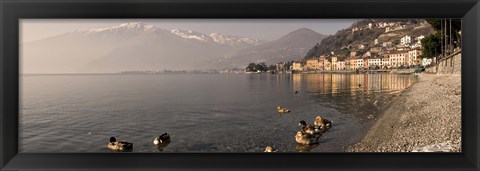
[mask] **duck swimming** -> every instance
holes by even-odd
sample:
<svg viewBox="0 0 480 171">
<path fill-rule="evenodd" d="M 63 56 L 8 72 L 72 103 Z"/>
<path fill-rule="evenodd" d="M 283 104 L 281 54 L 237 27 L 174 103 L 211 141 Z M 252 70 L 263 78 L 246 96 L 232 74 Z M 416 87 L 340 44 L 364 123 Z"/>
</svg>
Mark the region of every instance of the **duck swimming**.
<svg viewBox="0 0 480 171">
<path fill-rule="evenodd" d="M 277 150 L 270 146 L 267 146 L 264 151 L 265 152 L 276 152 Z"/>
<path fill-rule="evenodd" d="M 291 111 L 289 109 L 281 107 L 282 106 L 277 106 L 277 112 L 282 113 L 288 113 Z"/>
<path fill-rule="evenodd" d="M 321 134 L 322 132 L 320 128 L 320 127 L 317 126 L 307 125 L 305 121 L 303 120 L 302 119 L 299 123 L 299 126 L 303 127 L 302 128 L 302 133 L 305 133 L 311 135 L 317 134 Z"/>
<path fill-rule="evenodd" d="M 170 136 L 166 133 L 163 134 L 159 136 L 154 139 L 153 144 L 157 145 L 161 145 L 168 144 L 170 141 Z"/>
<path fill-rule="evenodd" d="M 314 125 L 318 127 L 322 130 L 325 131 L 331 128 L 332 122 L 328 120 L 321 117 L 322 116 L 317 116 L 314 121 Z"/>
<path fill-rule="evenodd" d="M 311 135 L 303 133 L 300 131 L 298 131 L 295 136 L 295 139 L 297 143 L 302 144 L 308 145 L 317 144 L 318 142 L 318 137 L 315 137 Z"/>
<path fill-rule="evenodd" d="M 118 141 L 117 141 L 115 137 L 111 137 L 110 139 L 110 143 L 107 146 L 109 149 L 117 151 L 123 151 L 132 150 L 133 148 L 133 144 L 128 142 Z"/>
</svg>

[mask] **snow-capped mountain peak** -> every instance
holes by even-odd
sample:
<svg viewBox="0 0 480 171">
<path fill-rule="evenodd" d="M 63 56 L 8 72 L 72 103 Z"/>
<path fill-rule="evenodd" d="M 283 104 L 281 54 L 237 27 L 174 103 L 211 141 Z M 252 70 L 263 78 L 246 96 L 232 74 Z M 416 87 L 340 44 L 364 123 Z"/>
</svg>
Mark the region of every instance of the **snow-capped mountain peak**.
<svg viewBox="0 0 480 171">
<path fill-rule="evenodd" d="M 170 33 L 177 37 L 181 39 L 197 42 L 219 45 L 225 46 L 229 46 L 237 48 L 242 48 L 246 47 L 255 46 L 262 42 L 257 39 L 253 39 L 239 36 L 235 36 L 227 35 L 216 33 L 210 33 L 206 34 L 191 30 L 184 30 L 176 28 L 168 30 L 159 28 L 153 25 L 143 23 L 139 22 L 131 22 L 127 23 L 123 23 L 115 26 L 103 28 L 99 28 L 83 30 L 78 30 L 73 32 L 74 34 L 95 36 L 98 37 L 98 36 L 105 37 L 105 35 L 110 35 L 117 36 L 122 35 L 123 37 L 132 38 L 140 35 L 144 35 L 144 33 L 157 33 L 157 32 L 162 34 L 166 33 Z"/>
<path fill-rule="evenodd" d="M 206 36 L 200 33 L 194 33 L 194 32 L 190 30 L 186 31 L 178 29 L 172 29 L 171 32 L 172 33 L 180 37 L 187 39 L 192 39 L 200 41 L 207 42 Z"/>
<path fill-rule="evenodd" d="M 155 26 L 139 22 L 132 22 L 128 23 L 123 23 L 119 25 L 111 27 L 103 28 L 99 28 L 84 30 L 78 30 L 75 32 L 94 33 L 104 32 L 123 31 L 141 32 L 146 31 L 155 31 L 159 29 L 155 27 Z"/>
<path fill-rule="evenodd" d="M 187 39 L 194 39 L 200 41 L 213 43 L 232 46 L 244 45 L 245 46 L 252 46 L 257 45 L 261 42 L 257 39 L 252 39 L 244 37 L 238 36 L 223 35 L 218 33 L 214 33 L 206 34 L 189 30 L 172 29 L 171 32 L 172 33 L 180 37 Z"/>
<path fill-rule="evenodd" d="M 138 22 L 134 22 L 130 23 L 124 23 L 119 25 L 118 28 L 121 28 L 134 29 L 138 30 L 139 29 L 147 30 L 156 29 L 156 27 L 152 25 L 142 23 Z"/>
</svg>

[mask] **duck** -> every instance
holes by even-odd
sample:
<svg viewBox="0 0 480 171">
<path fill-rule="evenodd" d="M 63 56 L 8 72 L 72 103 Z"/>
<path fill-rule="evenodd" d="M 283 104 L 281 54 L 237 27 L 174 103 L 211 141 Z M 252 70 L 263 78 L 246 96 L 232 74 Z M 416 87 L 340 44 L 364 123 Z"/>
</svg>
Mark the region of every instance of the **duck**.
<svg viewBox="0 0 480 171">
<path fill-rule="evenodd" d="M 153 144 L 157 145 L 161 145 L 168 144 L 170 141 L 170 137 L 165 131 L 165 133 L 159 136 L 154 139 Z"/>
<path fill-rule="evenodd" d="M 321 117 L 322 116 L 317 116 L 314 121 L 314 125 L 318 127 L 322 130 L 325 131 L 331 128 L 332 124 L 332 122 L 328 120 Z"/>
<path fill-rule="evenodd" d="M 301 132 L 311 135 L 317 134 L 321 134 L 322 132 L 320 128 L 321 127 L 311 125 L 307 125 L 305 121 L 303 120 L 302 119 L 299 123 L 299 126 L 303 127 L 302 128 Z"/>
<path fill-rule="evenodd" d="M 306 134 L 300 131 L 298 131 L 295 136 L 295 139 L 297 143 L 302 144 L 309 145 L 318 144 L 318 137 L 313 136 L 308 134 Z"/>
<path fill-rule="evenodd" d="M 270 146 L 267 146 L 264 151 L 265 152 L 276 152 L 277 150 Z"/>
<path fill-rule="evenodd" d="M 133 148 L 133 143 L 121 141 L 117 141 L 115 137 L 110 137 L 110 143 L 106 146 L 110 149 L 116 151 L 123 151 L 132 150 Z"/>
<path fill-rule="evenodd" d="M 288 113 L 291 111 L 289 109 L 281 107 L 282 106 L 277 106 L 277 112 L 282 113 Z"/>
</svg>

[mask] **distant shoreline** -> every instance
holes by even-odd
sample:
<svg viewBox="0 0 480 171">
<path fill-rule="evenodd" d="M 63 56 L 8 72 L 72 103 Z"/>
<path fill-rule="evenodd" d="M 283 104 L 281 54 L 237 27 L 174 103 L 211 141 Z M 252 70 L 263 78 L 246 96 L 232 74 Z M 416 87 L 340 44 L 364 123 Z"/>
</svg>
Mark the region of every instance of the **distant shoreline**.
<svg viewBox="0 0 480 171">
<path fill-rule="evenodd" d="M 224 74 L 222 73 L 50 73 L 48 74 L 40 73 L 38 74 L 20 74 L 20 76 L 52 76 L 71 75 L 162 75 L 179 74 Z M 230 74 L 234 74 L 236 73 L 232 73 Z"/>
<path fill-rule="evenodd" d="M 135 73 L 38 73 L 20 74 L 20 76 L 51 76 L 74 75 L 158 75 L 181 74 L 271 74 L 268 72 L 246 72 L 236 73 L 228 72 L 230 73 L 208 72 L 172 72 L 160 73 L 140 72 Z M 402 70 L 361 70 L 357 72 L 356 70 L 330 70 L 308 71 L 303 71 L 285 72 L 273 73 L 276 74 L 317 74 L 321 73 L 342 74 L 366 74 L 379 73 L 402 74 L 410 74 L 414 73 L 412 70 L 404 69 Z"/>
</svg>

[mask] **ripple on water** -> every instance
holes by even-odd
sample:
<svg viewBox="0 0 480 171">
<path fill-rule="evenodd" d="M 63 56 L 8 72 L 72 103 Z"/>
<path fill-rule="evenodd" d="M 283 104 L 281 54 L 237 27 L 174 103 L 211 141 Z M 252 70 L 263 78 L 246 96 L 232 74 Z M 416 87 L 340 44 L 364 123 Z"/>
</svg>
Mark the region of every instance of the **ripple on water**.
<svg viewBox="0 0 480 171">
<path fill-rule="evenodd" d="M 335 152 L 342 151 L 345 147 L 361 138 L 361 133 L 372 122 L 366 117 L 371 114 L 376 118 L 391 98 L 413 83 L 411 77 L 386 74 L 371 74 L 366 76 L 359 74 L 290 74 L 268 75 L 263 74 L 245 75 L 240 74 L 224 75 L 186 75 L 127 76 L 111 75 L 91 75 L 56 77 L 52 76 L 36 76 L 22 77 L 22 95 L 19 133 L 20 151 L 25 152 L 109 152 L 106 146 L 111 136 L 134 143 L 134 152 L 262 152 L 266 146 L 273 146 L 280 152 Z M 298 121 L 303 120 L 312 125 L 313 121 L 318 114 L 334 122 L 333 127 L 320 138 L 320 145 L 305 147 L 296 143 L 294 137 L 299 128 Z M 167 131 L 171 136 L 172 142 L 164 147 L 158 147 L 152 144 L 153 138 Z M 279 105 L 292 109 L 290 113 L 277 113 L 275 109 Z M 362 84 L 362 88 L 358 88 L 358 84 Z"/>
</svg>

